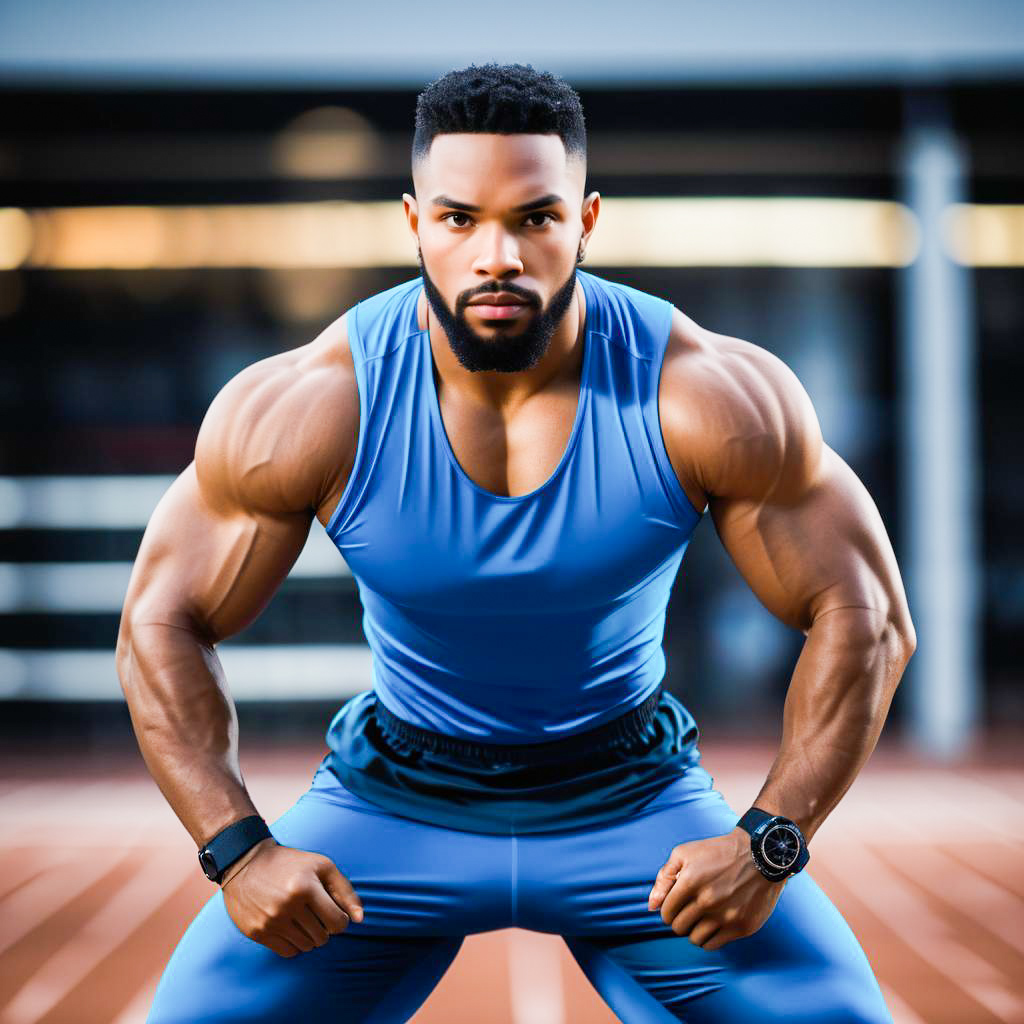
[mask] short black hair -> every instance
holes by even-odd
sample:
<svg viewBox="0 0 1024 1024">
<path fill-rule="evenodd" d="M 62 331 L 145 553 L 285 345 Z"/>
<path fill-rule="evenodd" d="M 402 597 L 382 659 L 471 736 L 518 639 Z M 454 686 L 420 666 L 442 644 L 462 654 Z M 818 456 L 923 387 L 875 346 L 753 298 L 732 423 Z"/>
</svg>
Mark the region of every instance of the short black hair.
<svg viewBox="0 0 1024 1024">
<path fill-rule="evenodd" d="M 414 166 L 427 154 L 435 136 L 446 133 L 559 134 L 568 156 L 586 160 L 586 129 L 580 97 L 568 83 L 550 73 L 535 70 L 531 65 L 487 63 L 449 72 L 427 86 L 417 98 L 412 157 Z"/>
</svg>

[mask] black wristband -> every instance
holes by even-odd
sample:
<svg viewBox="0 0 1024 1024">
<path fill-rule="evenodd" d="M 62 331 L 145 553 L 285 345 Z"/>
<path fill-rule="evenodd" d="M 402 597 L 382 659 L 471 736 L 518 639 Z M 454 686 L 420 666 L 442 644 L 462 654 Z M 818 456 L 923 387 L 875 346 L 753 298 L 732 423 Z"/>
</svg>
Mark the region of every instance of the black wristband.
<svg viewBox="0 0 1024 1024">
<path fill-rule="evenodd" d="M 220 832 L 198 852 L 199 861 L 206 877 L 219 884 L 225 871 L 229 867 L 255 845 L 272 835 L 265 821 L 258 815 L 251 815 L 228 826 Z"/>
</svg>

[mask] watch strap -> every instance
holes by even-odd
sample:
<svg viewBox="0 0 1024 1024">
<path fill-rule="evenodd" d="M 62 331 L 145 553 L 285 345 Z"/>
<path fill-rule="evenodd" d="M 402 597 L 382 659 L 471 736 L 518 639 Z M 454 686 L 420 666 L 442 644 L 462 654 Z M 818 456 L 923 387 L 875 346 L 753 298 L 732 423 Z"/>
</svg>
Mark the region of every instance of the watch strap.
<svg viewBox="0 0 1024 1024">
<path fill-rule="evenodd" d="M 737 824 L 746 831 L 752 834 L 757 827 L 770 818 L 775 816 L 767 812 L 756 807 L 751 807 L 742 815 Z"/>
<path fill-rule="evenodd" d="M 211 839 L 198 853 L 200 863 L 206 877 L 219 884 L 226 869 L 258 843 L 267 838 L 272 838 L 272 833 L 263 818 L 258 815 L 251 815 L 228 826 Z"/>
</svg>

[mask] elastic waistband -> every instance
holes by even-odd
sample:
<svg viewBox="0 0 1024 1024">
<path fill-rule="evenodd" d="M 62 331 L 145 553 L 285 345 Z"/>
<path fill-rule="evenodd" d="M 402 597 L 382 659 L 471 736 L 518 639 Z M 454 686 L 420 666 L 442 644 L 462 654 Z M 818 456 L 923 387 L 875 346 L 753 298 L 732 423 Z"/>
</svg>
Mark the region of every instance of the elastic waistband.
<svg viewBox="0 0 1024 1024">
<path fill-rule="evenodd" d="M 590 754 L 650 739 L 649 727 L 656 715 L 662 692 L 661 685 L 638 706 L 619 717 L 598 727 L 555 740 L 523 744 L 504 744 L 470 741 L 426 729 L 407 722 L 393 714 L 378 699 L 374 703 L 374 717 L 384 737 L 393 748 L 441 754 L 474 763 L 529 765 L 565 761 L 584 754 Z"/>
</svg>

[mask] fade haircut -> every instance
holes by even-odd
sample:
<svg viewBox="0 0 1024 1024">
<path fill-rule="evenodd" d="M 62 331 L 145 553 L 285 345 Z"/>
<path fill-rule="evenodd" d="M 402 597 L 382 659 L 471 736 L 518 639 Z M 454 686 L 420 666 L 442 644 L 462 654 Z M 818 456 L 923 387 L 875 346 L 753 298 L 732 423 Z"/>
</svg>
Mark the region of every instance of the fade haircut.
<svg viewBox="0 0 1024 1024">
<path fill-rule="evenodd" d="M 568 157 L 586 161 L 586 134 L 583 110 L 579 96 L 567 82 L 547 72 L 536 71 L 531 65 L 487 63 L 449 72 L 427 86 L 417 98 L 412 157 L 414 167 L 426 156 L 436 135 L 450 133 L 559 134 Z"/>
</svg>

